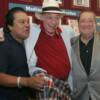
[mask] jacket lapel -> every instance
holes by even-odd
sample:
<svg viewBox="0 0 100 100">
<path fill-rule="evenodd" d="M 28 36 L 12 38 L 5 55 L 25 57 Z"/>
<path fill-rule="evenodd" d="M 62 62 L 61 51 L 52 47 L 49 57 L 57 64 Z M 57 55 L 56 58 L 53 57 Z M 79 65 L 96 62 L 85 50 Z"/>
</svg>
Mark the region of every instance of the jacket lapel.
<svg viewBox="0 0 100 100">
<path fill-rule="evenodd" d="M 100 60 L 100 55 L 99 57 L 100 53 L 100 45 L 99 34 L 98 33 L 94 33 L 94 41 L 93 48 L 92 57 L 91 64 L 90 75 L 91 75 L 95 72 L 94 69 L 95 71 L 97 67 L 100 66 L 100 65 L 98 65 L 96 61 L 98 61 L 99 58 Z"/>
<path fill-rule="evenodd" d="M 78 36 L 75 41 L 75 47 L 74 48 L 75 54 L 77 58 L 78 62 L 80 66 L 79 67 L 84 74 L 87 75 L 83 65 L 82 64 L 80 56 L 80 52 L 79 43 L 79 36 Z"/>
<path fill-rule="evenodd" d="M 29 60 L 32 53 L 34 49 L 34 47 L 39 36 L 40 31 L 41 31 L 39 26 L 34 24 L 32 24 L 31 27 L 30 31 L 31 29 L 29 37 L 23 42 L 25 42 L 25 46 L 27 58 Z"/>
</svg>

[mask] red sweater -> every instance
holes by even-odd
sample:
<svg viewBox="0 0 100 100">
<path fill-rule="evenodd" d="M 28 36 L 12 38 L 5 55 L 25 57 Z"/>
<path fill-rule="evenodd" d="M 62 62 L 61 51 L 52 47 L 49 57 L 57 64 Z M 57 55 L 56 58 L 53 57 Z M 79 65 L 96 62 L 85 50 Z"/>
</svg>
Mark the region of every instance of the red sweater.
<svg viewBox="0 0 100 100">
<path fill-rule="evenodd" d="M 35 47 L 35 51 L 38 58 L 37 65 L 37 66 L 42 68 L 46 70 L 48 73 L 49 74 L 50 74 L 56 77 L 57 78 L 64 80 L 68 77 L 70 69 L 70 64 L 68 55 L 67 50 L 64 43 L 62 38 L 60 34 L 58 35 L 60 36 L 48 36 L 45 32 L 43 27 L 38 40 Z"/>
</svg>

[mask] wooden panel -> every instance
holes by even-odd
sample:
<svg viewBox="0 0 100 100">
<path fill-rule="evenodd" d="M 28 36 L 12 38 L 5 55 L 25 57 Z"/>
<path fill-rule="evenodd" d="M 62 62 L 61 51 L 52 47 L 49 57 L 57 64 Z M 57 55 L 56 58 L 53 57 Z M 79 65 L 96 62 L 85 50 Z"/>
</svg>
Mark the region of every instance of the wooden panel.
<svg viewBox="0 0 100 100">
<path fill-rule="evenodd" d="M 8 10 L 8 0 L 2 0 L 4 1 L 0 3 L 0 26 L 1 28 L 4 24 L 4 17 Z"/>
</svg>

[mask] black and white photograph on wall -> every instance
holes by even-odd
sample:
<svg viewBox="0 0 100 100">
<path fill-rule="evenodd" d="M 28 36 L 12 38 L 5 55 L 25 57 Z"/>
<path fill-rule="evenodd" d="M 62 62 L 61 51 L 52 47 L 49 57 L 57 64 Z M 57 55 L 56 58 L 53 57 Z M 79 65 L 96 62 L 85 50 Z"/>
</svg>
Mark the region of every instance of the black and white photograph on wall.
<svg viewBox="0 0 100 100">
<path fill-rule="evenodd" d="M 90 0 L 73 0 L 73 5 L 76 6 L 86 7 L 90 7 Z"/>
<path fill-rule="evenodd" d="M 99 12 L 100 10 L 100 0 L 97 0 L 97 5 Z"/>
<path fill-rule="evenodd" d="M 97 28 L 96 26 L 96 31 L 100 32 L 100 16 L 96 16 L 96 22 Z"/>
<path fill-rule="evenodd" d="M 56 0 L 59 4 L 63 4 L 63 0 Z"/>
<path fill-rule="evenodd" d="M 78 36 L 80 34 L 79 31 L 78 24 L 78 20 L 76 19 L 72 19 L 68 18 L 67 21 L 68 21 L 68 25 L 72 27 L 75 33 L 75 36 Z"/>
</svg>

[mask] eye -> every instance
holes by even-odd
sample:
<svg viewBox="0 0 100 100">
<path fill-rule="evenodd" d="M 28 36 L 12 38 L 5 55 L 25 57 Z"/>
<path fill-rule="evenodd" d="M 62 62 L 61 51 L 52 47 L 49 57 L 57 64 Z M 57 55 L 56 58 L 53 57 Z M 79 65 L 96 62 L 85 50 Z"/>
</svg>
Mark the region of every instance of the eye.
<svg viewBox="0 0 100 100">
<path fill-rule="evenodd" d="M 60 16 L 58 16 L 55 18 L 59 20 L 60 18 Z"/>
<path fill-rule="evenodd" d="M 29 20 L 22 20 L 18 22 L 20 23 L 18 24 L 24 25 L 25 24 L 29 24 Z"/>
<path fill-rule="evenodd" d="M 48 19 L 52 19 L 52 17 L 50 16 L 48 16 Z"/>
<path fill-rule="evenodd" d="M 19 21 L 20 24 L 24 24 L 26 22 L 24 21 Z"/>
</svg>

